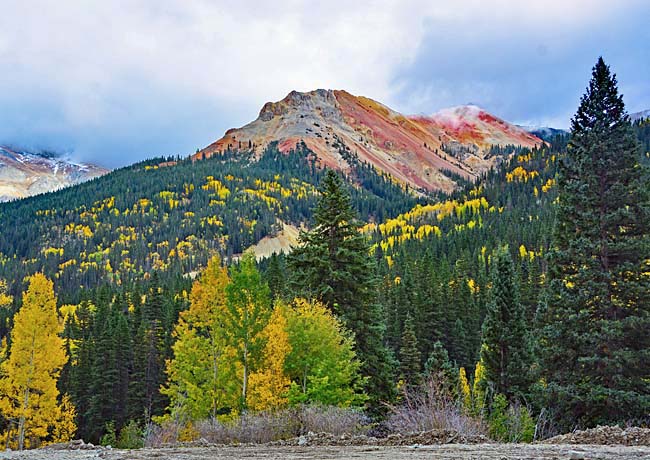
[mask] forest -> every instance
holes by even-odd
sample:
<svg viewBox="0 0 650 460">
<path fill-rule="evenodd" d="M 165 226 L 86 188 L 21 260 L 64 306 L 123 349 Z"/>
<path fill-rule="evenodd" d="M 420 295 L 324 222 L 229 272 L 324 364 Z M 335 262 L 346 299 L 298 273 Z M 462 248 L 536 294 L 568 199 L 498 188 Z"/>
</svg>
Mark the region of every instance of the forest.
<svg viewBox="0 0 650 460">
<path fill-rule="evenodd" d="M 532 150 L 507 145 L 489 152 L 505 160 L 473 184 L 462 180 L 452 195 L 416 193 L 360 162 L 352 152 L 341 151 L 352 166 L 348 175 L 325 169 L 303 143 L 285 155 L 272 143 L 260 157 L 233 151 L 208 159 L 154 158 L 65 190 L 0 205 L 0 429 L 2 446 L 22 449 L 79 437 L 89 442 L 137 447 L 153 432 L 173 426 L 175 440 L 196 440 L 199 421 L 227 425 L 253 414 L 308 407 L 336 407 L 361 413 L 379 433 L 410 400 L 431 388 L 453 401 L 458 414 L 475 421 L 495 440 L 527 441 L 598 424 L 646 423 L 650 407 L 650 215 L 650 119 L 630 123 L 610 68 L 601 60 L 595 65 L 589 86 L 572 121 L 571 134 L 558 134 Z M 302 228 L 299 247 L 258 261 L 247 249 L 262 238 L 277 233 L 284 222 Z"/>
</svg>

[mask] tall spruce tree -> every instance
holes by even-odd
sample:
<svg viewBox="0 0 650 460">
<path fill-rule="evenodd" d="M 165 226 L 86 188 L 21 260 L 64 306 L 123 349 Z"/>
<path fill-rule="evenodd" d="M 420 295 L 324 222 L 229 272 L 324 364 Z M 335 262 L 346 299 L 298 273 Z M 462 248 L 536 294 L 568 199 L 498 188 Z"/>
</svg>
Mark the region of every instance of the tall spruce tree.
<svg viewBox="0 0 650 460">
<path fill-rule="evenodd" d="M 129 418 L 148 422 L 150 417 L 162 414 L 167 404 L 167 398 L 159 391 L 165 380 L 164 369 L 164 338 L 165 332 L 162 325 L 164 302 L 163 292 L 157 272 L 153 272 L 151 283 L 146 299 L 136 314 L 140 314 L 138 327 L 135 333 L 133 355 L 134 359 L 132 374 L 129 380 Z"/>
<path fill-rule="evenodd" d="M 548 401 L 563 428 L 625 421 L 650 414 L 650 279 L 647 275 L 650 256 L 650 183 L 647 170 L 640 165 L 641 152 L 633 133 L 615 77 L 601 57 L 593 69 L 592 78 L 572 122 L 572 136 L 566 157 L 562 159 L 558 173 L 559 200 L 553 243 L 549 256 L 549 281 L 541 337 L 544 377 L 547 384 Z"/>
<path fill-rule="evenodd" d="M 388 401 L 394 398 L 394 359 L 385 346 L 383 337 L 385 328 L 382 312 L 376 299 L 377 283 L 375 262 L 369 255 L 369 245 L 364 235 L 359 232 L 360 225 L 351 206 L 350 196 L 345 189 L 341 178 L 333 170 L 327 170 L 320 189 L 320 198 L 314 213 L 315 227 L 309 232 L 303 232 L 300 238 L 301 246 L 295 249 L 288 258 L 288 264 L 291 271 L 290 285 L 293 290 L 303 296 L 320 300 L 342 319 L 347 328 L 354 333 L 357 353 L 362 363 L 362 374 L 368 377 L 366 388 L 372 408 L 378 409 L 381 401 Z"/>
<path fill-rule="evenodd" d="M 532 354 L 530 349 L 529 334 L 526 324 L 526 315 L 525 308 L 520 301 L 518 281 L 513 262 L 507 248 L 502 248 L 495 254 L 492 269 L 492 287 L 490 291 L 486 315 L 482 330 L 481 360 L 485 367 L 485 376 L 491 392 L 505 395 L 508 399 L 521 398 L 527 395 L 530 388 L 530 370 L 532 362 Z"/>
<path fill-rule="evenodd" d="M 399 356 L 400 360 L 400 368 L 401 376 L 408 388 L 413 388 L 418 386 L 421 382 L 421 355 L 418 346 L 413 317 L 408 313 L 404 325 Z"/>
</svg>

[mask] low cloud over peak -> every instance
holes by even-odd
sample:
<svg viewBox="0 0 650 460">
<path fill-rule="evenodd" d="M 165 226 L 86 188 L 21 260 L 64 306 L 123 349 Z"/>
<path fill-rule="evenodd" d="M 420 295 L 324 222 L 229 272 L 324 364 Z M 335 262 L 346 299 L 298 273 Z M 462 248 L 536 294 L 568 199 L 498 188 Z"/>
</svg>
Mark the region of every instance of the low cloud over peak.
<svg viewBox="0 0 650 460">
<path fill-rule="evenodd" d="M 117 1 L 90 4 L 81 0 L 57 1 L 8 1 L 0 20 L 0 142 L 73 150 L 79 159 L 113 167 L 154 155 L 189 154 L 221 135 L 226 129 L 252 119 L 265 101 L 280 99 L 292 89 L 341 88 L 376 99 L 406 113 L 432 113 L 444 107 L 472 101 L 509 121 L 566 126 L 588 79 L 592 63 L 601 53 L 617 74 L 630 111 L 650 108 L 648 46 L 650 33 L 642 20 L 650 16 L 650 5 L 645 1 L 483 2 L 463 0 L 445 5 L 428 1 L 328 2 L 315 6 L 311 1 L 233 2 L 163 0 Z"/>
</svg>

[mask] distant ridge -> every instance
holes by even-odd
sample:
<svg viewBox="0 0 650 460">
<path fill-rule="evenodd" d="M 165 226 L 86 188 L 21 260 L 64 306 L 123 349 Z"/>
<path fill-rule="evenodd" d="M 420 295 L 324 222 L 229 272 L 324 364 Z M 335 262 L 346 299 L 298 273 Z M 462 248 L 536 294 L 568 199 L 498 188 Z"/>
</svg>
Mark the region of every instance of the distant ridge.
<svg viewBox="0 0 650 460">
<path fill-rule="evenodd" d="M 630 114 L 630 118 L 633 122 L 638 120 L 650 118 L 650 109 L 646 110 L 645 110 L 638 112 L 637 112 Z"/>
<path fill-rule="evenodd" d="M 0 145 L 0 201 L 15 199 L 52 191 L 97 177 L 109 172 L 108 170 L 92 164 L 76 163 L 68 160 L 58 153 L 47 151 L 31 151 L 17 147 Z"/>
</svg>

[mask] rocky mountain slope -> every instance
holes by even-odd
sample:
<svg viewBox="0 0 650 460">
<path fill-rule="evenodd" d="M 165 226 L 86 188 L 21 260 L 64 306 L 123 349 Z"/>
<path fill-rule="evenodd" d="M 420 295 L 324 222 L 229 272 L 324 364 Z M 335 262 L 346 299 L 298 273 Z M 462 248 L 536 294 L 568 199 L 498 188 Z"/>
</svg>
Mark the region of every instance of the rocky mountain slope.
<svg viewBox="0 0 650 460">
<path fill-rule="evenodd" d="M 379 170 L 389 174 L 399 181 L 418 189 L 452 191 L 456 185 L 450 175 L 455 174 L 465 178 L 476 177 L 499 161 L 499 156 L 490 154 L 491 147 L 511 145 L 531 147 L 542 142 L 539 138 L 472 105 L 446 109 L 432 115 L 405 116 L 371 99 L 353 95 L 345 91 L 320 89 L 303 93 L 293 91 L 280 101 L 265 103 L 256 120 L 240 128 L 228 130 L 223 137 L 196 154 L 195 159 L 206 158 L 225 151 L 254 149 L 259 155 L 271 141 L 278 141 L 280 150 L 286 152 L 302 141 L 317 155 L 322 165 L 346 171 L 351 167 L 346 159 L 346 150 L 357 154 L 360 160 L 368 162 Z"/>
<path fill-rule="evenodd" d="M 14 147 L 0 146 L 0 201 L 6 201 L 11 199 L 20 198 L 51 191 L 82 182 L 106 174 L 108 170 L 94 165 L 74 163 L 54 154 L 45 152 L 28 152 Z"/>
</svg>

